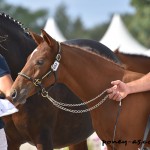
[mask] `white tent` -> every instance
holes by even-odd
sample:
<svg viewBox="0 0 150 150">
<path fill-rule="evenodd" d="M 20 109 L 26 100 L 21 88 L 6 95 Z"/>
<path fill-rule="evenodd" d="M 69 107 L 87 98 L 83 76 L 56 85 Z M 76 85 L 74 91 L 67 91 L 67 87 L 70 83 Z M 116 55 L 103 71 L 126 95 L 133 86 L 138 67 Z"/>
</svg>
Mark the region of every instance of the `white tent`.
<svg viewBox="0 0 150 150">
<path fill-rule="evenodd" d="M 146 48 L 136 41 L 128 31 L 121 19 L 122 18 L 118 15 L 116 13 L 113 17 L 111 22 L 106 32 L 100 41 L 102 43 L 108 47 L 113 51 L 119 48 L 120 53 L 121 52 L 130 54 L 147 55 L 147 48 Z"/>
<path fill-rule="evenodd" d="M 47 33 L 55 39 L 59 41 L 60 42 L 67 40 L 65 38 L 60 31 L 54 19 L 53 18 L 49 18 L 47 21 L 45 26 L 44 29 Z"/>
</svg>

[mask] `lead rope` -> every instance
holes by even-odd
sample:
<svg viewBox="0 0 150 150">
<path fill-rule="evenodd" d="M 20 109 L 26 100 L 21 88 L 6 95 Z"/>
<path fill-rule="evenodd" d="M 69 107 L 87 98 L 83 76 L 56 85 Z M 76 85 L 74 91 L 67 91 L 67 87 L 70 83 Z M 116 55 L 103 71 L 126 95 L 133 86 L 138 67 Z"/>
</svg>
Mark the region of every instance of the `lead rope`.
<svg viewBox="0 0 150 150">
<path fill-rule="evenodd" d="M 150 130 L 150 115 L 149 115 L 146 127 L 144 134 L 143 141 L 141 148 L 138 150 L 144 150 L 144 146 L 148 136 L 148 134 Z"/>
<path fill-rule="evenodd" d="M 114 146 L 115 141 L 116 131 L 118 120 L 121 110 L 121 100 L 120 100 L 117 113 L 116 122 L 115 123 L 113 137 L 113 142 L 112 140 L 113 144 L 113 150 L 115 150 L 115 144 Z"/>
</svg>

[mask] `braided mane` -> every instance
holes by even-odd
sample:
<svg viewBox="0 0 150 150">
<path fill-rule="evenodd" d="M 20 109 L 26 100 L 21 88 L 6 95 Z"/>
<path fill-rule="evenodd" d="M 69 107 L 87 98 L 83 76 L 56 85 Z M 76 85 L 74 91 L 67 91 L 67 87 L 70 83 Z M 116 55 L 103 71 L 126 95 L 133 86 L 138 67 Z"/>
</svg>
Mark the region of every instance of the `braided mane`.
<svg viewBox="0 0 150 150">
<path fill-rule="evenodd" d="M 24 32 L 26 35 L 31 36 L 29 33 L 29 29 L 22 26 L 24 25 L 19 21 L 15 19 L 7 14 L 3 12 L 0 12 L 0 19 L 3 18 L 6 20 L 6 19 L 13 25 L 17 27 L 17 29 L 18 29 Z M 4 24 L 2 23 L 4 22 L 0 21 L 0 25 Z"/>
</svg>

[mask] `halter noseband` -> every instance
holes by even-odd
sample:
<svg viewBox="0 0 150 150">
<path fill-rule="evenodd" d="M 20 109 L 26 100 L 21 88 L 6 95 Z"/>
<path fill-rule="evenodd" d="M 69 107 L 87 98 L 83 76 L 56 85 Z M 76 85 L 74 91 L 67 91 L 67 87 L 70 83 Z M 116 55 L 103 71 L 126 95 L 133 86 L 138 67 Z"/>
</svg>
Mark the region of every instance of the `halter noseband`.
<svg viewBox="0 0 150 150">
<path fill-rule="evenodd" d="M 40 90 L 44 89 L 42 87 L 42 80 L 48 76 L 52 74 L 50 73 L 53 73 L 55 78 L 55 80 L 54 84 L 51 85 L 54 85 L 55 84 L 57 80 L 57 76 L 56 72 L 59 66 L 61 58 L 61 46 L 59 42 L 58 41 L 58 45 L 59 47 L 57 55 L 56 55 L 54 63 L 52 64 L 50 69 L 44 76 L 43 74 L 43 78 L 42 76 L 40 80 L 40 78 L 36 78 L 34 79 L 31 77 L 30 77 L 27 75 L 21 72 L 20 72 L 17 74 L 31 81 L 35 86 L 38 86 L 42 89 Z"/>
</svg>

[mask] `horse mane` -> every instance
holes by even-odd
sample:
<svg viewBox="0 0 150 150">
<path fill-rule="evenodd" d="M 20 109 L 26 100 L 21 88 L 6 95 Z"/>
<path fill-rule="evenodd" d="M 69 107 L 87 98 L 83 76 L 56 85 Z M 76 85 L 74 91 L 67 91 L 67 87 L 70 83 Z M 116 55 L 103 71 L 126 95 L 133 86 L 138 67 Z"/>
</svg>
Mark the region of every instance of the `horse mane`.
<svg viewBox="0 0 150 150">
<path fill-rule="evenodd" d="M 84 48 L 89 51 L 94 51 L 92 52 L 99 54 L 97 55 L 101 55 L 109 59 L 110 59 L 119 64 L 122 64 L 120 60 L 115 54 L 115 53 L 108 48 L 108 47 L 97 41 L 89 39 L 70 39 L 72 40 L 68 40 L 63 43 L 66 43 L 70 45 L 74 45 Z"/>
<path fill-rule="evenodd" d="M 105 60 L 110 62 L 114 64 L 114 65 L 118 65 L 116 66 L 123 68 L 121 69 L 125 69 L 126 68 L 124 64 L 115 62 L 113 59 L 109 59 L 106 55 L 101 55 L 101 53 L 100 53 L 96 50 L 94 50 L 90 51 L 85 48 L 87 47 L 80 47 L 77 45 L 71 45 L 65 42 L 64 44 L 63 42 L 63 44 L 68 46 L 74 48 L 80 49 L 82 51 L 86 51 L 87 53 L 91 53 L 91 54 L 102 58 L 105 59 Z M 106 48 L 104 47 L 106 46 L 102 47 L 102 48 Z"/>
<path fill-rule="evenodd" d="M 23 24 L 19 21 L 15 19 L 12 17 L 11 17 L 7 14 L 3 12 L 0 12 L 0 20 L 1 18 L 6 20 L 6 18 L 8 22 L 9 20 L 9 24 L 10 23 L 18 29 L 20 30 L 28 36 L 32 37 L 31 36 L 29 32 L 29 29 L 23 26 Z M 0 21 L 0 25 L 3 25 L 3 23 L 4 22 Z"/>
</svg>

